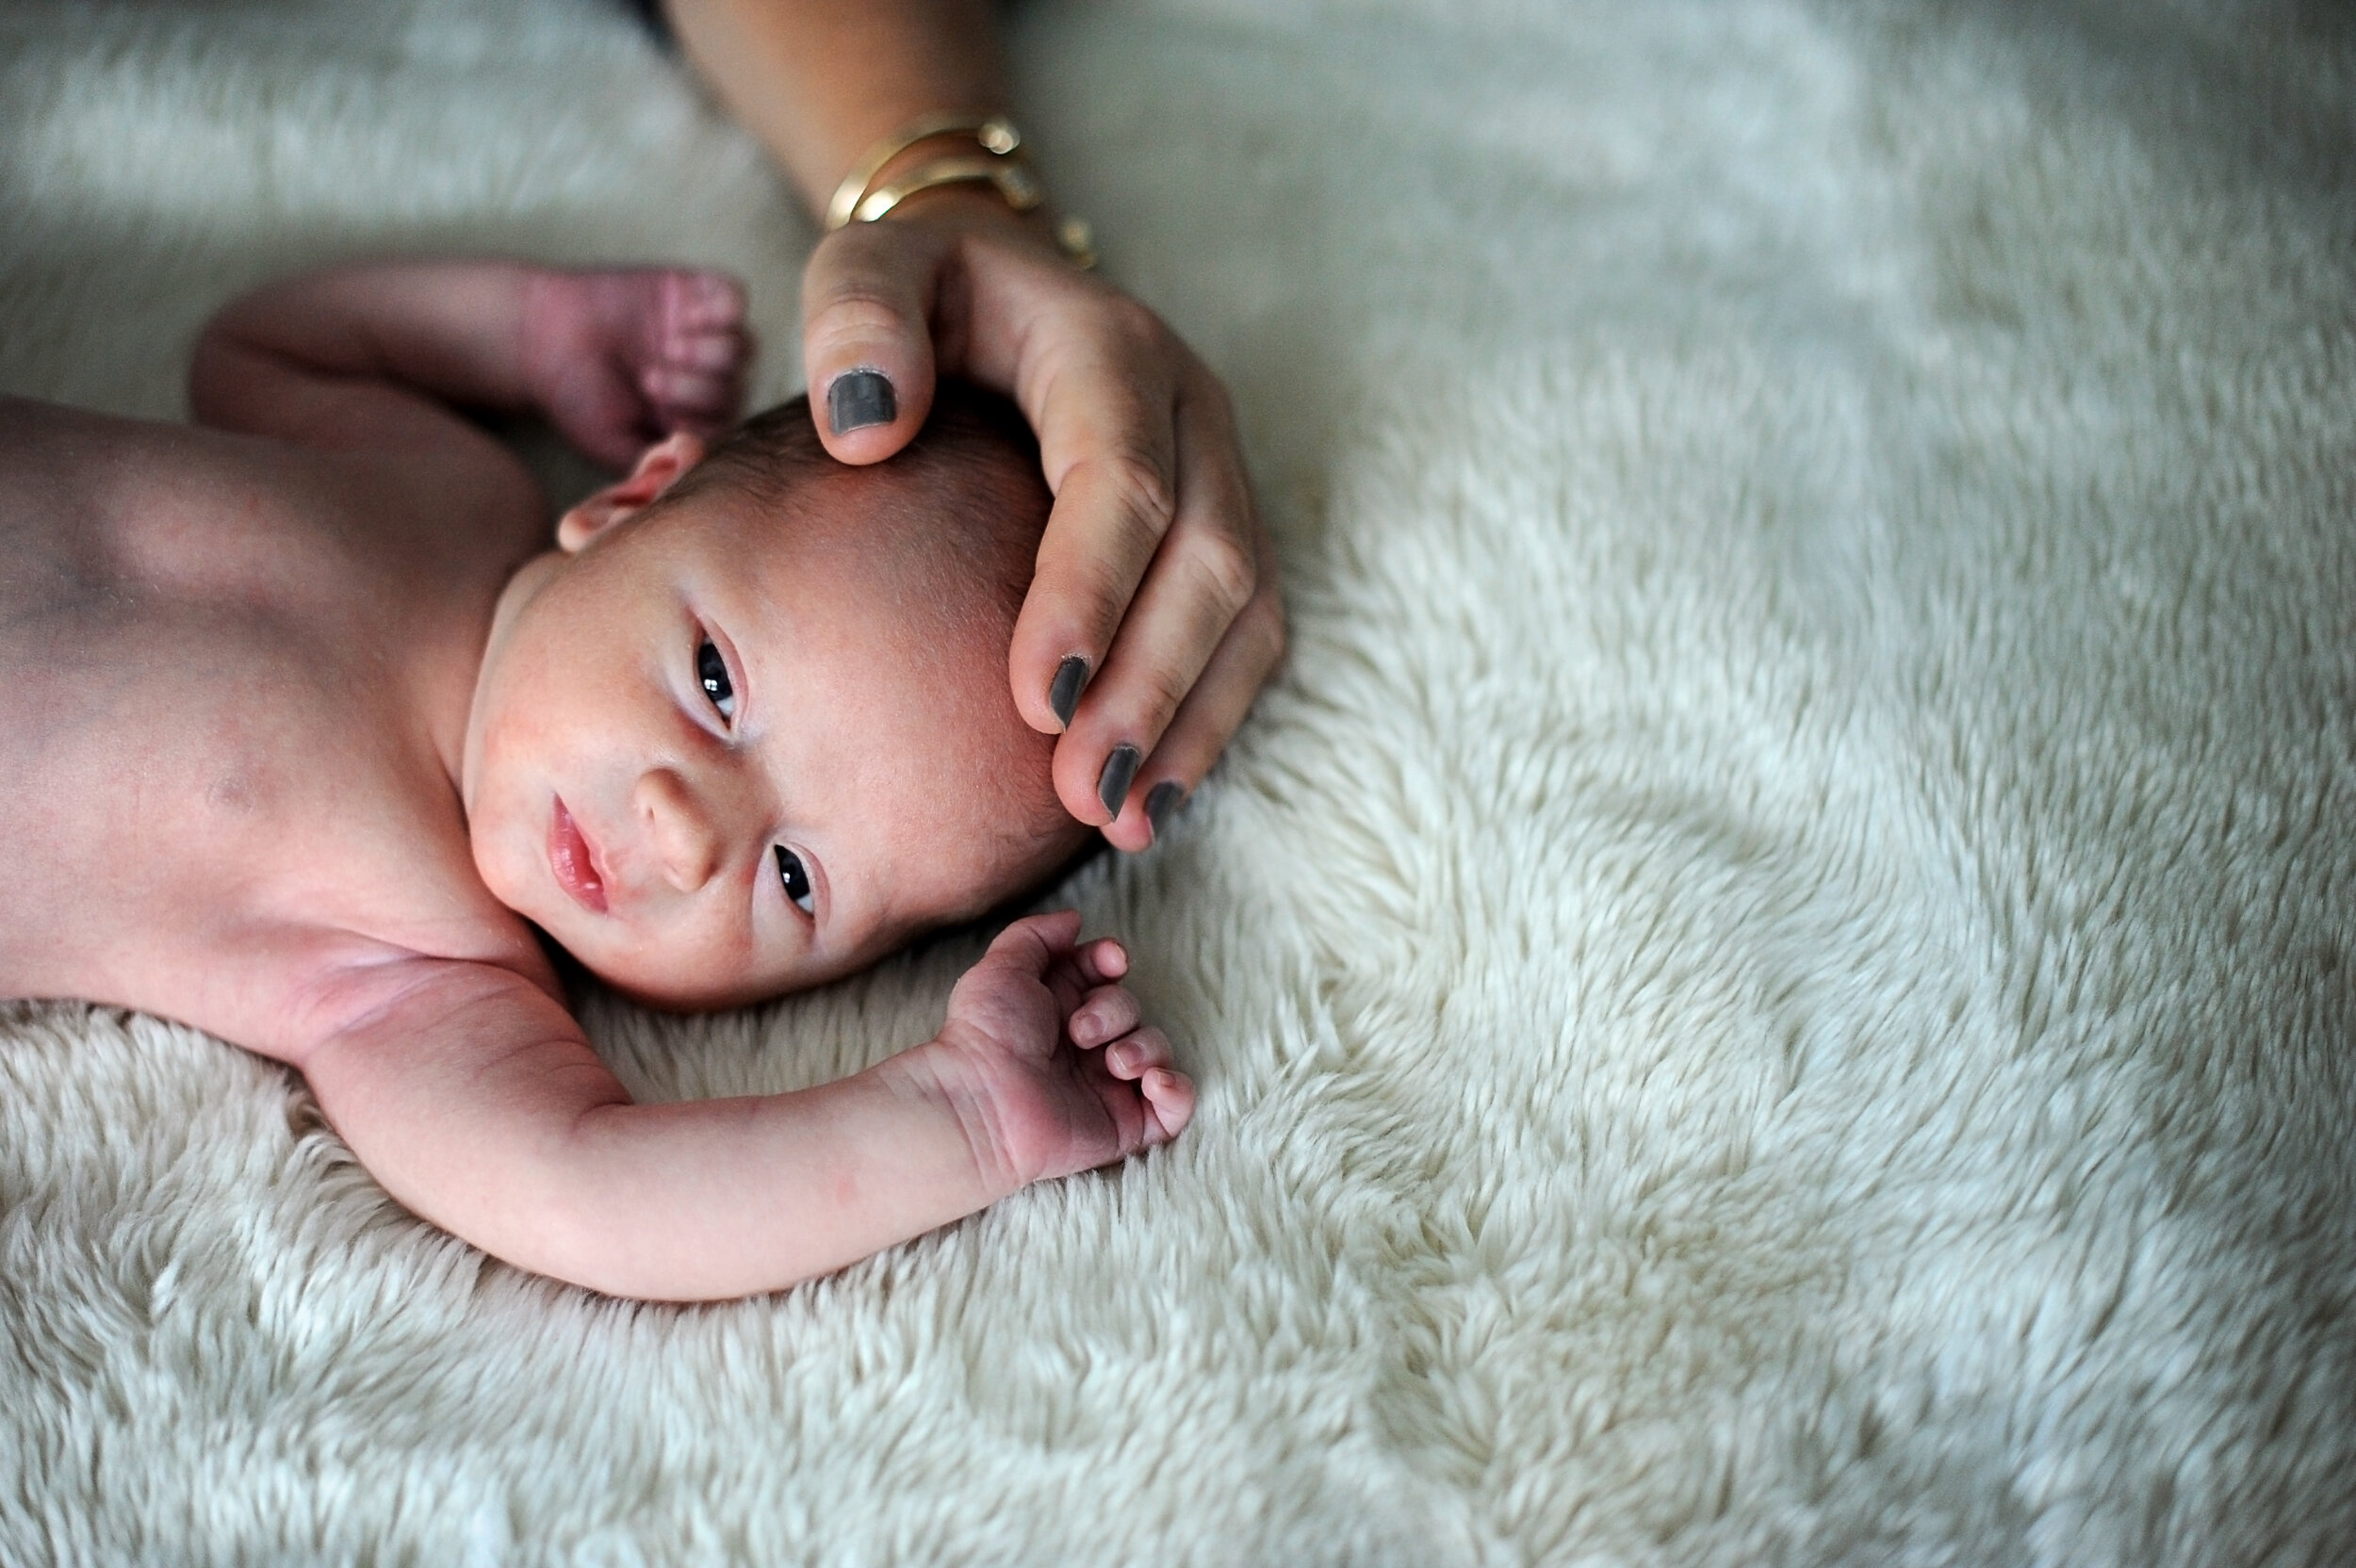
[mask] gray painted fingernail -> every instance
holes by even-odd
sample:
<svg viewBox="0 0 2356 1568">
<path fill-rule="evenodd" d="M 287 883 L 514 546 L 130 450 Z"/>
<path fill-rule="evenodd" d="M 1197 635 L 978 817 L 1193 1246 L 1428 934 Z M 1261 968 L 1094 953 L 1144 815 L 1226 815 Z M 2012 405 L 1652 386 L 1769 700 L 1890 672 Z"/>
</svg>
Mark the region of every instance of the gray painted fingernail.
<svg viewBox="0 0 2356 1568">
<path fill-rule="evenodd" d="M 1099 794 L 1107 810 L 1118 816 L 1141 761 L 1141 753 L 1137 746 L 1125 743 L 1115 748 L 1108 758 L 1100 776 Z"/>
<path fill-rule="evenodd" d="M 1083 657 L 1072 655 L 1062 660 L 1051 685 L 1050 697 L 1051 708 L 1060 723 L 1068 727 L 1076 709 L 1077 703 L 1089 677 L 1089 662 Z"/>
<path fill-rule="evenodd" d="M 1145 803 L 1145 813 L 1157 840 L 1161 833 L 1165 820 L 1180 800 L 1184 792 L 1182 786 L 1176 780 L 1167 780 L 1154 786 L 1148 793 Z"/>
<path fill-rule="evenodd" d="M 869 426 L 892 423 L 896 416 L 896 396 L 892 382 L 881 373 L 871 370 L 855 370 L 838 377 L 829 386 L 826 397 L 829 420 L 834 433 L 840 434 Z"/>
</svg>

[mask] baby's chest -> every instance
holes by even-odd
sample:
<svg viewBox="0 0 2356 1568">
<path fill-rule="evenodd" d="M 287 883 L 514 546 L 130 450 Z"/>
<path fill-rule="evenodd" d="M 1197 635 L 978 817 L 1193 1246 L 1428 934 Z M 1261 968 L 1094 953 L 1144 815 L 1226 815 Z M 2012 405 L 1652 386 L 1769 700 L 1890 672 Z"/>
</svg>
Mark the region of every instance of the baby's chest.
<svg viewBox="0 0 2356 1568">
<path fill-rule="evenodd" d="M 349 689 L 308 638 L 268 607 L 179 603 L 126 586 L 17 618 L 0 632 L 0 788 L 35 808 L 4 832 L 20 854 L 44 845 L 59 862 L 96 868 L 165 834 L 205 845 L 236 839 L 242 825 L 277 808 L 282 817 L 312 790 L 343 788 L 333 714 Z"/>
<path fill-rule="evenodd" d="M 503 917 L 474 877 L 462 818 L 447 782 L 387 739 L 383 706 L 348 669 L 308 662 L 261 623 L 232 635 L 201 616 L 167 615 L 149 625 L 112 627 L 112 644 L 82 662 L 22 655 L 21 679 L 0 683 L 0 782 L 25 808 L 0 815 L 0 856 L 15 870 L 0 882 L 0 973 L 11 994 L 71 995 L 114 1002 L 221 1027 L 218 1018 L 257 1002 L 294 959 L 277 950 L 301 933 L 345 932 L 371 939 L 481 946 L 483 927 Z"/>
</svg>

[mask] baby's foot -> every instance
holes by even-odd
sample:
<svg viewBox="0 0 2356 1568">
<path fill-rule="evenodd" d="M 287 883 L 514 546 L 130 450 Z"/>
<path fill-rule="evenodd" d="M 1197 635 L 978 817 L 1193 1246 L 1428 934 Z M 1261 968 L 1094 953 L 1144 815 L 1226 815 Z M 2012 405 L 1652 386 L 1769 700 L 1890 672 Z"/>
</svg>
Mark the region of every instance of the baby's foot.
<svg viewBox="0 0 2356 1568">
<path fill-rule="evenodd" d="M 676 430 L 711 437 L 732 422 L 741 401 L 743 374 L 750 355 L 743 286 L 726 273 L 672 269 L 534 273 L 527 288 L 522 340 L 526 383 L 556 428 L 589 456 L 614 468 L 627 468 L 646 447 Z"/>
</svg>

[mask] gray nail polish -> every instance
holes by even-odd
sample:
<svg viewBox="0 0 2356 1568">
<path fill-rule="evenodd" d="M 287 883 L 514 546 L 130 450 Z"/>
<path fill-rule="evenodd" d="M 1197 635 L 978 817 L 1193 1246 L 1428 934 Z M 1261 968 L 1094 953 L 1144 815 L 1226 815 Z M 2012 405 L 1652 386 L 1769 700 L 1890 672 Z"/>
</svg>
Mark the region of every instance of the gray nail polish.
<svg viewBox="0 0 2356 1568">
<path fill-rule="evenodd" d="M 1059 723 L 1069 726 L 1090 673 L 1088 662 L 1084 657 L 1073 655 L 1061 660 L 1051 686 L 1050 704 Z"/>
<path fill-rule="evenodd" d="M 1166 780 L 1153 788 L 1148 793 L 1145 803 L 1145 813 L 1157 840 L 1169 814 L 1179 802 L 1184 792 L 1183 787 L 1175 780 Z"/>
<path fill-rule="evenodd" d="M 1141 761 L 1141 753 L 1137 746 L 1125 743 L 1115 748 L 1108 758 L 1100 776 L 1099 794 L 1107 810 L 1118 816 Z"/>
<path fill-rule="evenodd" d="M 896 395 L 892 383 L 881 373 L 871 370 L 855 370 L 840 376 L 830 384 L 826 396 L 828 416 L 833 432 L 838 434 L 874 425 L 890 424 L 896 416 Z"/>
</svg>

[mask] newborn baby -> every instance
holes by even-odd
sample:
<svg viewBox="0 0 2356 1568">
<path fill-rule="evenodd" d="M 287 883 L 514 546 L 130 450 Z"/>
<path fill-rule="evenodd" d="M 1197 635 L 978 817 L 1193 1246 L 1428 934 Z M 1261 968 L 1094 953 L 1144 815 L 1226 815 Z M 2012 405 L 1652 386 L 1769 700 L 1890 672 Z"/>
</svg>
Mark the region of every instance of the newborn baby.
<svg viewBox="0 0 2356 1568">
<path fill-rule="evenodd" d="M 990 395 L 945 384 L 924 436 L 892 462 L 853 469 L 826 455 L 798 400 L 706 445 L 731 411 L 744 350 L 741 292 L 723 276 L 671 270 L 569 274 L 485 262 L 361 266 L 273 285 L 231 305 L 205 332 L 190 377 L 197 428 L 129 421 L 0 398 L 0 759 L 11 808 L 0 822 L 0 994 L 86 999 L 175 1018 L 296 1067 L 369 1171 L 412 1210 L 515 1265 L 617 1295 L 684 1300 L 743 1295 L 817 1275 L 979 1208 L 1029 1182 L 1108 1163 L 1175 1135 L 1191 1115 L 1192 1089 L 1121 981 L 1127 957 L 1064 912 L 1015 922 L 957 985 L 940 1035 L 852 1078 L 797 1094 L 638 1107 L 585 1044 L 534 925 L 627 993 L 663 1007 L 726 1006 L 846 974 L 930 926 L 976 915 L 1061 866 L 1086 833 L 1055 802 L 1050 740 L 1024 726 L 1006 689 L 1008 640 L 1049 503 L 1020 414 Z M 564 514 L 549 550 L 542 498 L 518 461 L 452 408 L 543 412 L 587 453 L 630 472 Z"/>
</svg>

